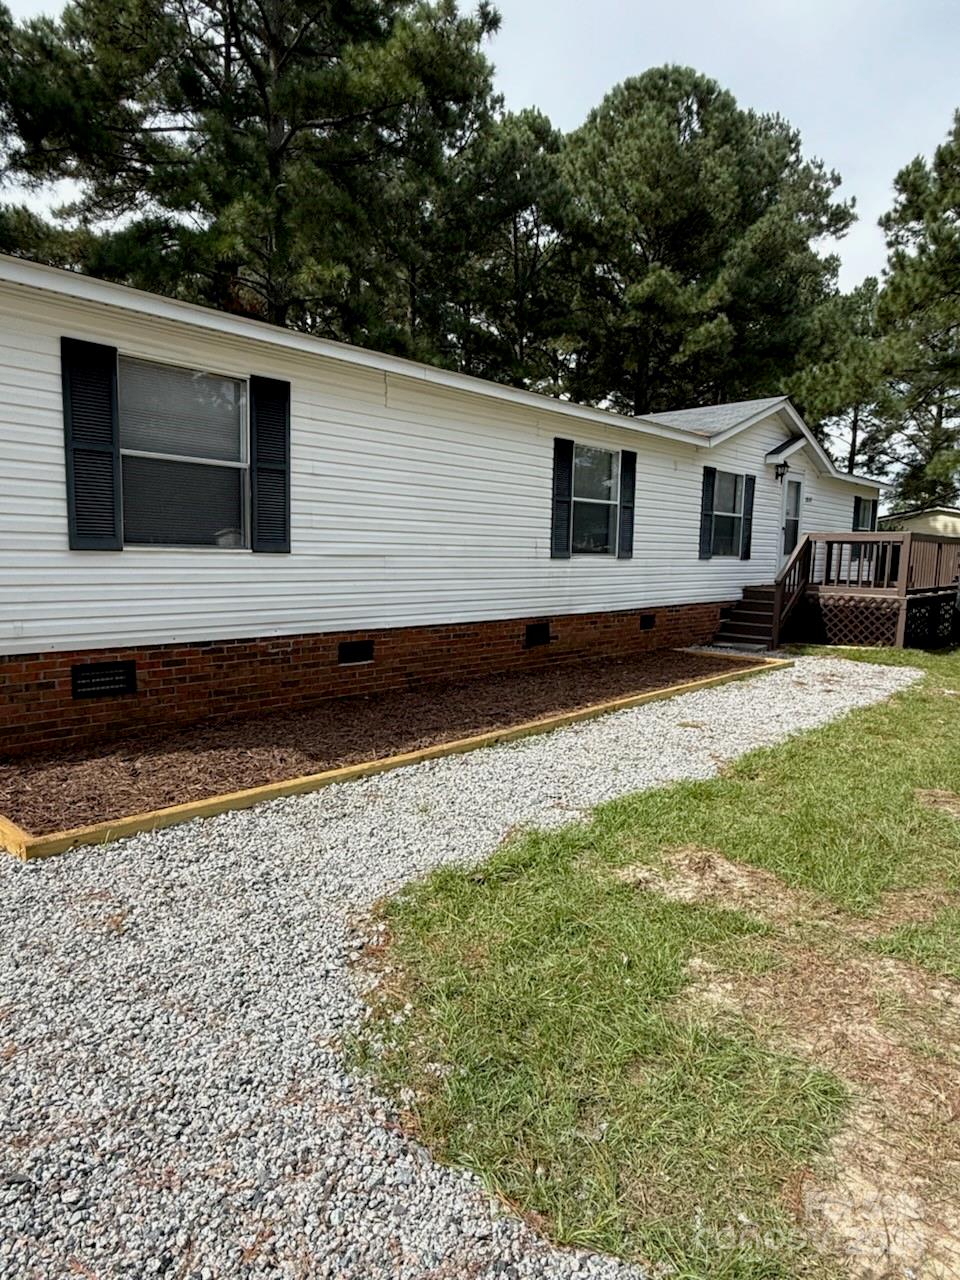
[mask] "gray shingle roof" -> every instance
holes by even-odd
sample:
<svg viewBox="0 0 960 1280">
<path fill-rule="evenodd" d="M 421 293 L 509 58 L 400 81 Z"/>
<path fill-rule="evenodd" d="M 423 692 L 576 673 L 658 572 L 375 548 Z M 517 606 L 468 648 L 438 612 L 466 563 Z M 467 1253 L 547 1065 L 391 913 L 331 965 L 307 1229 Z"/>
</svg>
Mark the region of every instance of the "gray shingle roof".
<svg viewBox="0 0 960 1280">
<path fill-rule="evenodd" d="M 722 433 L 766 411 L 773 412 L 787 401 L 785 396 L 751 400 L 643 415 L 644 419 L 667 426 L 689 431 L 709 438 Z"/>
</svg>

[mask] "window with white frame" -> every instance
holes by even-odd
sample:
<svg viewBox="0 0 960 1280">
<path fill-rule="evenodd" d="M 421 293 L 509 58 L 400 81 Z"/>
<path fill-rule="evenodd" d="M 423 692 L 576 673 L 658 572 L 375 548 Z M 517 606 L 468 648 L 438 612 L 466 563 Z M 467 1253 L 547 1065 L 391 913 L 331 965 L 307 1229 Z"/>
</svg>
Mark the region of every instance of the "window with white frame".
<svg viewBox="0 0 960 1280">
<path fill-rule="evenodd" d="M 574 447 L 573 473 L 572 554 L 617 554 L 617 519 L 619 496 L 619 452 L 577 443 Z"/>
<path fill-rule="evenodd" d="M 123 357 L 119 358 L 118 399 L 122 484 L 123 543 L 136 545 L 242 547 L 248 546 L 248 461 L 247 392 L 245 380 Z"/>
<path fill-rule="evenodd" d="M 717 470 L 714 497 L 712 551 L 713 556 L 741 556 L 743 531 L 744 495 L 744 476 Z"/>
</svg>

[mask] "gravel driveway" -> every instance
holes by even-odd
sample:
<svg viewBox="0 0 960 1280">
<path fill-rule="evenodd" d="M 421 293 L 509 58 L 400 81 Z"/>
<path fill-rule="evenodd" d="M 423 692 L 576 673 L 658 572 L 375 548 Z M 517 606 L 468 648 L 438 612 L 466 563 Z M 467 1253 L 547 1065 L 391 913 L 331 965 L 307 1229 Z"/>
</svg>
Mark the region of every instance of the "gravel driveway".
<svg viewBox="0 0 960 1280">
<path fill-rule="evenodd" d="M 386 1105 L 344 1070 L 336 1045 L 362 1008 L 349 976 L 350 924 L 374 899 L 433 866 L 486 856 L 517 823 L 557 825 L 604 799 L 682 778 L 709 777 L 722 761 L 887 697 L 920 677 L 918 671 L 818 659 L 800 659 L 795 668 L 619 713 L 519 743 L 447 759 L 27 866 L 7 857 L 0 870 L 0 1278 L 193 1277 L 329 1277 L 338 1280 L 586 1276 L 622 1280 L 640 1273 L 612 1260 L 552 1249 L 495 1205 L 472 1177 L 440 1166 L 396 1130 Z"/>
</svg>

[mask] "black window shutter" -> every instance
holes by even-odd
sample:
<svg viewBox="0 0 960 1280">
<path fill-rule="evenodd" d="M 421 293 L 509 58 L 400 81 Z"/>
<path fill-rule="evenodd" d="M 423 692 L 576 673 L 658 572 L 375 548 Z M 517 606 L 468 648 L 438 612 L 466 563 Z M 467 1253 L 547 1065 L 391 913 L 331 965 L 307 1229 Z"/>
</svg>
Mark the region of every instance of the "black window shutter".
<svg viewBox="0 0 960 1280">
<path fill-rule="evenodd" d="M 751 559 L 753 514 L 755 490 L 755 476 L 749 475 L 745 477 L 744 488 L 741 546 L 741 560 L 747 560 Z"/>
<path fill-rule="evenodd" d="M 634 526 L 637 452 L 624 450 L 620 456 L 620 490 L 617 558 L 625 559 L 633 556 Z"/>
<path fill-rule="evenodd" d="M 858 531 L 861 527 L 862 504 L 863 500 L 858 495 L 854 500 L 853 526 L 852 527 L 853 531 Z"/>
<path fill-rule="evenodd" d="M 703 471 L 699 554 L 699 559 L 707 559 L 712 558 L 713 531 L 713 523 L 716 477 L 716 468 L 704 466 Z"/>
<path fill-rule="evenodd" d="M 122 550 L 121 488 L 117 388 L 117 350 L 109 346 L 63 337 L 61 341 L 61 370 L 64 414 L 69 546 L 80 550 Z"/>
<path fill-rule="evenodd" d="M 878 510 L 878 500 L 871 500 L 870 507 L 870 530 L 875 532 L 877 528 Z"/>
<path fill-rule="evenodd" d="M 555 437 L 554 441 L 551 558 L 570 558 L 572 537 L 572 496 L 574 441 Z"/>
<path fill-rule="evenodd" d="M 251 547 L 254 552 L 282 553 L 290 550 L 290 382 L 256 376 L 250 378 L 251 416 L 251 508 L 252 522 Z"/>
</svg>

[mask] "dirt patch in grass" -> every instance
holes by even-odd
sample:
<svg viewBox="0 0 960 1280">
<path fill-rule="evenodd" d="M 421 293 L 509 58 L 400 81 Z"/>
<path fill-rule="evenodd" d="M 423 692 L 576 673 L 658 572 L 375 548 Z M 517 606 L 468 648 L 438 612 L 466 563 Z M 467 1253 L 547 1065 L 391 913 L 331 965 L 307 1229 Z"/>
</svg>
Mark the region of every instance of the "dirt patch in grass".
<svg viewBox="0 0 960 1280">
<path fill-rule="evenodd" d="M 922 804 L 937 811 L 942 812 L 956 818 L 960 818 L 960 795 L 951 791 L 943 790 L 919 790 L 914 793 L 918 801 Z"/>
<path fill-rule="evenodd" d="M 837 1075 L 849 1085 L 856 1101 L 848 1123 L 833 1143 L 825 1167 L 807 1171 L 792 1196 L 799 1224 L 824 1253 L 841 1258 L 848 1274 L 867 1280 L 908 1276 L 917 1280 L 950 1280 L 960 1274 L 960 985 L 894 959 L 864 956 L 857 943 L 877 938 L 892 927 L 932 919 L 957 896 L 943 892 L 904 891 L 884 894 L 879 911 L 867 918 L 852 917 L 813 893 L 788 886 L 768 870 L 727 860 L 717 849 L 690 845 L 661 849 L 657 865 L 638 863 L 618 868 L 613 875 L 623 883 L 674 901 L 746 912 L 778 928 L 762 945 L 777 958 L 765 970 L 739 964 L 727 969 L 713 954 L 696 956 L 688 966 L 692 981 L 677 1005 L 696 1020 L 722 1025 L 747 1023 L 755 1033 Z M 809 925 L 826 926 L 813 947 L 801 934 Z"/>
<path fill-rule="evenodd" d="M 804 1178 L 800 1194 L 801 1222 L 821 1250 L 842 1257 L 850 1275 L 863 1277 L 912 1276 L 920 1280 L 946 1280 L 960 1274 L 960 1082 L 956 1047 L 960 1039 L 960 998 L 957 991 L 938 985 L 904 966 L 798 948 L 773 973 L 748 976 L 719 972 L 703 961 L 693 967 L 695 982 L 682 999 L 687 1010 L 744 1018 L 766 1037 L 832 1071 L 851 1085 L 856 1101 L 850 1120 L 832 1146 L 827 1164 Z"/>
<path fill-rule="evenodd" d="M 917 924 L 932 921 L 943 911 L 960 905 L 960 895 L 939 889 L 891 891 L 881 895 L 878 908 L 868 916 L 852 916 L 830 900 L 812 892 L 788 886 L 780 877 L 763 868 L 730 860 L 717 850 L 694 844 L 660 849 L 657 864 L 640 862 L 617 868 L 613 874 L 619 881 L 639 889 L 658 893 L 671 900 L 742 911 L 780 927 L 824 926 L 865 942 L 880 937 L 905 924 Z"/>
<path fill-rule="evenodd" d="M 826 1165 L 807 1172 L 794 1196 L 800 1224 L 822 1252 L 841 1259 L 848 1274 L 865 1279 L 909 1276 L 919 1280 L 943 1280 L 960 1275 L 960 985 L 888 958 L 865 957 L 856 946 L 857 926 L 825 936 L 826 945 L 814 947 L 781 936 L 776 948 L 779 963 L 765 972 L 723 969 L 701 955 L 690 962 L 691 983 L 677 1004 L 693 1019 L 741 1025 L 744 1019 L 757 1035 L 832 1072 L 850 1085 L 855 1103 L 849 1122 L 832 1145 Z M 821 905 L 812 895 L 797 893 L 766 872 L 729 863 L 713 850 L 673 850 L 664 862 L 674 872 L 642 885 L 681 900 L 737 907 L 781 923 L 809 919 Z M 915 911 L 918 905 L 911 894 L 908 906 Z"/>
<path fill-rule="evenodd" d="M 222 721 L 176 730 L 152 729 L 97 747 L 26 758 L 0 760 L 0 812 L 34 834 L 74 827 L 412 750 L 582 708 L 589 705 L 736 670 L 736 661 L 707 654 L 664 651 L 629 659 L 567 662 L 538 671 L 491 676 L 459 684 L 437 684 L 413 690 L 330 700 L 301 711 Z M 743 668 L 757 664 L 745 658 Z"/>
<path fill-rule="evenodd" d="M 792 923 L 820 913 L 838 914 L 835 907 L 810 893 L 790 888 L 774 874 L 761 868 L 728 860 L 717 850 L 693 844 L 661 850 L 660 865 L 638 863 L 619 868 L 613 874 L 622 882 L 637 888 L 658 893 L 674 901 L 709 905 L 746 912 L 776 923 Z"/>
</svg>

